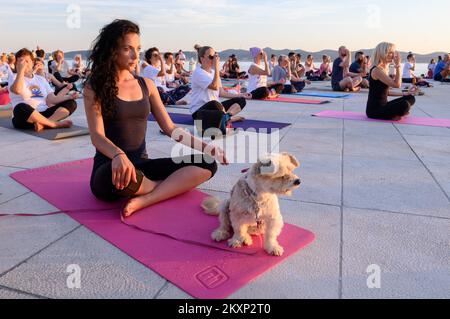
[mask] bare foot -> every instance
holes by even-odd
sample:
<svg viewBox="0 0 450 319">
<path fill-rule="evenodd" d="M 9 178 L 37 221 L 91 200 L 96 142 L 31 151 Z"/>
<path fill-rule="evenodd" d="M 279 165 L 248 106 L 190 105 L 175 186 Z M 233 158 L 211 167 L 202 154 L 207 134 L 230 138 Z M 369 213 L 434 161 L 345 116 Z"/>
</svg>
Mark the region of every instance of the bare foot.
<svg viewBox="0 0 450 319">
<path fill-rule="evenodd" d="M 72 127 L 73 123 L 71 120 L 66 120 L 62 121 L 56 122 L 56 124 L 55 128 L 68 128 Z"/>
<path fill-rule="evenodd" d="M 245 118 L 240 116 L 233 116 L 232 118 L 231 116 L 231 121 L 232 123 L 237 122 L 241 122 L 245 121 Z"/>
<path fill-rule="evenodd" d="M 179 100 L 181 101 L 177 101 L 176 104 L 177 105 L 185 105 L 189 104 L 185 101 L 183 100 Z"/>
<path fill-rule="evenodd" d="M 127 218 L 128 217 L 129 217 L 136 212 L 148 206 L 147 194 L 145 195 L 138 196 L 129 200 L 125 206 L 122 212 L 123 217 Z"/>
<path fill-rule="evenodd" d="M 152 181 L 144 177 L 141 187 L 138 191 L 137 196 L 129 200 L 124 209 L 122 213 L 124 217 L 128 217 L 137 211 L 142 209 L 148 206 L 148 199 L 146 196 L 152 192 L 162 181 Z"/>
<path fill-rule="evenodd" d="M 45 128 L 43 124 L 35 122 L 34 125 L 34 129 L 36 132 L 40 132 L 44 130 L 44 128 Z"/>
<path fill-rule="evenodd" d="M 354 87 L 352 90 L 352 92 L 356 92 L 354 93 L 359 92 L 361 91 L 361 87 Z"/>
</svg>

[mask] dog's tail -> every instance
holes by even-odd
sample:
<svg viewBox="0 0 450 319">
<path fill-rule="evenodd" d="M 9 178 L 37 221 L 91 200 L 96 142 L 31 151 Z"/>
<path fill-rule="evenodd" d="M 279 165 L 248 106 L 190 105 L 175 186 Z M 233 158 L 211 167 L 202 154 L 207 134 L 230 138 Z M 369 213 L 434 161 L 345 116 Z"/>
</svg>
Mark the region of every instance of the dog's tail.
<svg viewBox="0 0 450 319">
<path fill-rule="evenodd" d="M 216 216 L 218 216 L 220 212 L 219 213 L 221 201 L 218 198 L 214 197 L 209 197 L 202 201 L 202 203 L 201 206 L 206 214 Z"/>
</svg>

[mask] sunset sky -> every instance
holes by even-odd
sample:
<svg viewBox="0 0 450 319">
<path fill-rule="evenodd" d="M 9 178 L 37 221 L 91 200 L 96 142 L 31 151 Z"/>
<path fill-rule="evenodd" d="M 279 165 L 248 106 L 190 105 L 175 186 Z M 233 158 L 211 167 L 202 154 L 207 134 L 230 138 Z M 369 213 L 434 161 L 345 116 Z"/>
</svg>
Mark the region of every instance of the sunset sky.
<svg viewBox="0 0 450 319">
<path fill-rule="evenodd" d="M 47 51 L 58 49 L 66 51 L 88 48 L 102 26 L 117 18 L 126 18 L 138 23 L 141 28 L 143 49 L 157 45 L 162 51 L 191 50 L 194 44 L 211 45 L 217 50 L 232 48 L 237 49 L 247 49 L 251 46 L 271 47 L 275 49 L 302 49 L 310 51 L 318 51 L 322 49 L 335 49 L 341 45 L 346 45 L 351 49 L 372 48 L 382 41 L 394 42 L 400 50 L 421 53 L 430 53 L 436 51 L 450 51 L 450 42 L 448 38 L 448 16 L 450 5 L 448 1 L 442 0 L 416 1 L 393 0 L 344 0 L 339 2 L 322 0 L 311 1 L 271 0 L 180 0 L 164 1 L 160 0 L 108 1 L 92 0 L 71 1 L 41 0 L 23 0 L 9 1 L 1 0 L 0 13 L 0 51 L 15 51 L 22 47 L 35 48 L 37 44 Z"/>
</svg>

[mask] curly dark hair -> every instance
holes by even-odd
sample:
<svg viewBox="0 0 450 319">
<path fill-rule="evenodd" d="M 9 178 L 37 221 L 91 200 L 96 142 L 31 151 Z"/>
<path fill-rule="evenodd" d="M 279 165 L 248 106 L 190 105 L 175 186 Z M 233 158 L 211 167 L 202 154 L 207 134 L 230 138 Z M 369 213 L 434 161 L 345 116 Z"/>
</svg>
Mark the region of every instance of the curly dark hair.
<svg viewBox="0 0 450 319">
<path fill-rule="evenodd" d="M 140 30 L 138 25 L 128 20 L 121 20 L 117 19 L 102 28 L 99 35 L 94 41 L 92 45 L 91 52 L 88 62 L 88 68 L 92 71 L 84 83 L 89 85 L 95 93 L 96 102 L 100 103 L 102 115 L 107 118 L 113 117 L 115 113 L 115 98 L 118 94 L 118 88 L 116 84 L 117 69 L 115 63 L 116 53 L 119 47 L 121 41 L 127 34 L 134 33 L 140 35 Z"/>
</svg>

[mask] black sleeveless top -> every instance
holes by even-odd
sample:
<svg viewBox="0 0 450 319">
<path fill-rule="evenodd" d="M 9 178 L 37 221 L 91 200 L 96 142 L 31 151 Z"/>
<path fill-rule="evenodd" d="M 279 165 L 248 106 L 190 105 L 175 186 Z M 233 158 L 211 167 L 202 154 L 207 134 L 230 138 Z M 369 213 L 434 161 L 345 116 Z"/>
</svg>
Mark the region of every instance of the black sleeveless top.
<svg viewBox="0 0 450 319">
<path fill-rule="evenodd" d="M 141 77 L 135 76 L 141 88 L 143 97 L 139 100 L 135 101 L 124 101 L 115 96 L 115 114 L 110 118 L 103 118 L 105 131 L 105 135 L 109 140 L 126 153 L 131 162 L 135 163 L 142 159 L 147 158 L 146 145 L 145 139 L 147 127 L 147 120 L 151 111 L 151 107 L 149 99 L 149 92 L 145 80 Z M 94 161 L 98 165 L 111 160 L 104 155 L 97 149 Z"/>
<path fill-rule="evenodd" d="M 389 86 L 379 80 L 375 80 L 371 77 L 372 72 L 376 66 L 371 69 L 369 76 L 369 92 L 366 113 L 368 117 L 372 116 L 380 110 L 380 108 L 384 108 L 388 103 Z"/>
</svg>

